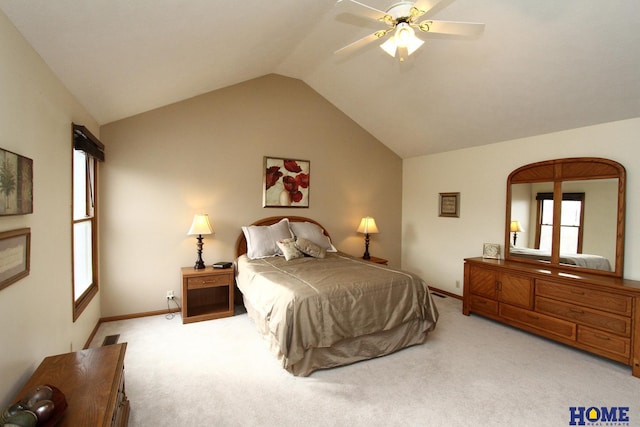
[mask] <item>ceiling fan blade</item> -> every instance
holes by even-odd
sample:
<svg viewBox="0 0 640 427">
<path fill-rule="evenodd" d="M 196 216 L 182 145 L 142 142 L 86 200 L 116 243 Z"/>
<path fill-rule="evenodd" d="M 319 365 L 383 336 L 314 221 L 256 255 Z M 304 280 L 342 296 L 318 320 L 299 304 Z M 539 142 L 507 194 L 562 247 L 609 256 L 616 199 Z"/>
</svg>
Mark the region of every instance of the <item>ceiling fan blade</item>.
<svg viewBox="0 0 640 427">
<path fill-rule="evenodd" d="M 436 34 L 458 35 L 465 36 L 479 36 L 484 30 L 486 24 L 480 23 L 472 23 L 464 22 L 427 20 L 420 22 L 416 25 L 421 31 Z"/>
<path fill-rule="evenodd" d="M 373 20 L 382 22 L 386 22 L 386 16 L 388 16 L 386 12 L 377 9 L 354 0 L 338 0 L 335 6 L 338 6 L 350 13 L 363 16 Z"/>
<path fill-rule="evenodd" d="M 428 12 L 440 3 L 443 0 L 418 0 L 414 3 L 413 7 L 419 11 L 421 12 L 414 17 L 418 17 L 423 15 Z"/>
<path fill-rule="evenodd" d="M 379 31 L 364 37 L 334 52 L 334 54 L 341 55 L 345 55 L 358 49 L 362 47 L 371 42 L 378 40 L 386 35 L 391 29 L 387 30 L 383 30 Z"/>
</svg>

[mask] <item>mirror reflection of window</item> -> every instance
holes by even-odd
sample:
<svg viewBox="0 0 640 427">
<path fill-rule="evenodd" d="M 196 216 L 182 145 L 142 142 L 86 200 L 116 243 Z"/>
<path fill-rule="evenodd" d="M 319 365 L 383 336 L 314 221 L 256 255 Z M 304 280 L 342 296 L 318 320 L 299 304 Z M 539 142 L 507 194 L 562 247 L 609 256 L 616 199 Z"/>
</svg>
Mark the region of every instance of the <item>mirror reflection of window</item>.
<svg viewBox="0 0 640 427">
<path fill-rule="evenodd" d="M 554 203 L 553 198 L 553 194 L 551 194 L 551 198 L 542 200 L 538 199 L 540 204 L 540 213 L 539 233 L 535 233 L 539 236 L 535 248 L 551 252 L 553 221 L 553 207 Z M 539 193 L 538 197 L 540 197 Z"/>
<path fill-rule="evenodd" d="M 582 253 L 581 243 L 582 239 L 582 214 L 583 200 L 563 200 L 561 214 L 561 226 L 560 253 L 571 254 L 575 254 Z M 585 197 L 583 193 L 581 197 Z"/>
<path fill-rule="evenodd" d="M 563 197 L 561 209 L 561 225 L 560 253 L 573 254 L 582 253 L 582 242 L 584 193 L 563 193 Z M 538 193 L 536 197 L 538 202 L 539 216 L 536 248 L 551 252 L 553 225 L 553 193 Z"/>
</svg>

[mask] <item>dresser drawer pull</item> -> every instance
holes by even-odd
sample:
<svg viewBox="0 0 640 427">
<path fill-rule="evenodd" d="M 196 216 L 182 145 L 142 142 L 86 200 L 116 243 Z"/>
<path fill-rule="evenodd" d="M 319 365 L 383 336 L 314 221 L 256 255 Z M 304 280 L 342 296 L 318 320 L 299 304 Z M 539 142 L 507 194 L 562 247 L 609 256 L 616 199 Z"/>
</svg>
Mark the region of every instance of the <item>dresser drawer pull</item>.
<svg viewBox="0 0 640 427">
<path fill-rule="evenodd" d="M 215 280 L 202 280 L 201 283 L 204 284 L 216 283 L 219 281 L 214 279 Z"/>
<path fill-rule="evenodd" d="M 572 290 L 574 289 L 570 290 L 571 293 L 577 295 L 584 295 L 584 291 L 578 290 Z"/>
<path fill-rule="evenodd" d="M 602 340 L 607 340 L 607 341 L 611 339 L 609 337 L 598 334 L 594 334 L 595 337 Z"/>
</svg>

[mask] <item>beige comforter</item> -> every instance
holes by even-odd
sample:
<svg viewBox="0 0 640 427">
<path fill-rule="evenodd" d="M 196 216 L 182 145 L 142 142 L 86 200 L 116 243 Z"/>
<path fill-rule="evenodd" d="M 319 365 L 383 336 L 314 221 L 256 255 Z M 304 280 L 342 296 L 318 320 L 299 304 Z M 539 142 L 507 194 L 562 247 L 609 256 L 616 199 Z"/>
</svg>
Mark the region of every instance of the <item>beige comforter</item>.
<svg viewBox="0 0 640 427">
<path fill-rule="evenodd" d="M 243 295 L 248 314 L 268 340 L 272 350 L 282 362 L 284 368 L 297 375 L 307 375 L 316 369 L 341 365 L 390 353 L 404 347 L 425 342 L 427 334 L 436 326 L 438 314 L 426 284 L 415 275 L 341 254 L 329 253 L 324 259 L 306 257 L 287 261 L 282 257 L 251 260 L 244 255 L 237 259 L 237 285 Z"/>
</svg>

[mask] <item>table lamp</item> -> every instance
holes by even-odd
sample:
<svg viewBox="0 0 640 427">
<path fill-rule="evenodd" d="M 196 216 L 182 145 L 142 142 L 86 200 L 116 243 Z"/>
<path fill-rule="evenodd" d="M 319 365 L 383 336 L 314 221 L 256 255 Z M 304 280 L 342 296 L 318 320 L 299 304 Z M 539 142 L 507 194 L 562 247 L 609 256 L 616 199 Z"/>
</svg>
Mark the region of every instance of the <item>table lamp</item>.
<svg viewBox="0 0 640 427">
<path fill-rule="evenodd" d="M 202 256 L 203 239 L 202 235 L 206 235 L 213 234 L 213 230 L 211 225 L 209 221 L 208 214 L 195 214 L 191 227 L 186 235 L 197 235 L 197 259 L 194 266 L 195 269 L 204 269 L 205 265 Z"/>
<path fill-rule="evenodd" d="M 365 252 L 362 258 L 367 260 L 371 258 L 368 250 L 369 244 L 370 234 L 380 233 L 376 225 L 374 218 L 370 217 L 364 217 L 361 221 L 359 226 L 356 232 L 365 234 Z"/>
<path fill-rule="evenodd" d="M 519 221 L 511 221 L 510 226 L 510 231 L 513 232 L 513 246 L 515 246 L 516 245 L 517 235 L 518 232 L 522 232 L 523 230 L 520 225 Z"/>
</svg>

